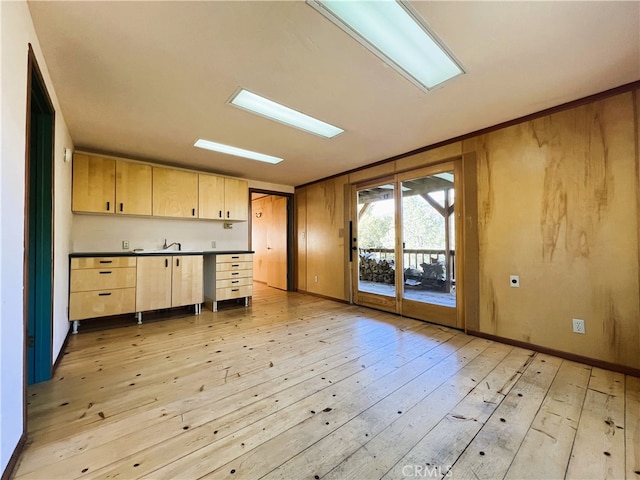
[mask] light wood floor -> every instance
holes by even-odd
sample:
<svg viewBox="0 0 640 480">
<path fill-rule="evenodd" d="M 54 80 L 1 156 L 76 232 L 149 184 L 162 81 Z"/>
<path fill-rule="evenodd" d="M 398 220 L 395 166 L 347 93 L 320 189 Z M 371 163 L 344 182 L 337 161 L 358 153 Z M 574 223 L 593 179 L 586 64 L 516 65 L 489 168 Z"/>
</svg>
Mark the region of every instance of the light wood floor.
<svg viewBox="0 0 640 480">
<path fill-rule="evenodd" d="M 640 379 L 469 336 L 457 331 L 372 310 L 257 285 L 252 306 L 223 305 L 217 314 L 205 310 L 200 316 L 184 314 L 157 321 L 146 315 L 144 324 L 94 330 L 88 322 L 71 338 L 54 380 L 29 388 L 28 443 L 16 470 L 15 478 L 166 478 L 296 479 L 507 478 L 640 478 Z"/>
</svg>

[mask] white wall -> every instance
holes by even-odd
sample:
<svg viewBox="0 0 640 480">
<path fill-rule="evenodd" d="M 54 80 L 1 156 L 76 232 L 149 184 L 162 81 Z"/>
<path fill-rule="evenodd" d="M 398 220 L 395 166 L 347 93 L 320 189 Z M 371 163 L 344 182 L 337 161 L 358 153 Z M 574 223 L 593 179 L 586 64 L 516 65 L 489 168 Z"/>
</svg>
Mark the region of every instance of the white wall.
<svg viewBox="0 0 640 480">
<path fill-rule="evenodd" d="M 243 250 L 249 247 L 248 222 L 234 222 L 232 229 L 223 229 L 223 222 L 185 219 L 168 219 L 149 217 L 132 217 L 113 215 L 97 215 L 77 214 L 73 215 L 71 251 L 76 252 L 115 252 L 122 251 L 122 241 L 129 241 L 129 250 L 139 248 L 147 250 L 161 248 L 165 238 L 168 243 L 181 242 L 183 250 Z M 249 187 L 286 193 L 293 193 L 293 187 L 249 180 Z M 215 249 L 210 246 L 212 241 L 216 242 Z"/>
<path fill-rule="evenodd" d="M 24 370 L 23 276 L 24 242 L 25 158 L 28 44 L 31 43 L 56 111 L 54 172 L 55 180 L 54 308 L 53 359 L 57 357 L 68 328 L 66 309 L 68 293 L 68 257 L 70 242 L 70 172 L 63 160 L 63 147 L 72 145 L 34 30 L 27 4 L 24 0 L 10 2 L 0 1 L 0 36 L 1 40 L 0 67 L 0 106 L 1 110 L 0 157 L 0 426 L 0 471 L 4 472 L 24 430 L 23 393 Z"/>
</svg>

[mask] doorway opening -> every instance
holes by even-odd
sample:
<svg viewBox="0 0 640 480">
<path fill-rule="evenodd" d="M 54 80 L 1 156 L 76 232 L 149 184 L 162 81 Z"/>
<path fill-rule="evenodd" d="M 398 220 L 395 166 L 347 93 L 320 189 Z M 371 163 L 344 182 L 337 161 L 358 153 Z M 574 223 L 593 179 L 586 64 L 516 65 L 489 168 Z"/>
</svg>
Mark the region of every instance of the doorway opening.
<svg viewBox="0 0 640 480">
<path fill-rule="evenodd" d="M 251 204 L 249 225 L 250 229 L 250 248 L 254 251 L 253 270 L 254 281 L 263 283 L 270 287 L 288 291 L 293 291 L 293 194 L 254 189 L 250 189 Z"/>
<path fill-rule="evenodd" d="M 26 328 L 25 342 L 27 383 L 32 384 L 50 379 L 52 371 L 53 289 L 53 170 L 55 112 L 32 49 L 29 44 L 28 61 L 27 109 L 25 176 L 25 196 L 24 313 Z"/>
</svg>

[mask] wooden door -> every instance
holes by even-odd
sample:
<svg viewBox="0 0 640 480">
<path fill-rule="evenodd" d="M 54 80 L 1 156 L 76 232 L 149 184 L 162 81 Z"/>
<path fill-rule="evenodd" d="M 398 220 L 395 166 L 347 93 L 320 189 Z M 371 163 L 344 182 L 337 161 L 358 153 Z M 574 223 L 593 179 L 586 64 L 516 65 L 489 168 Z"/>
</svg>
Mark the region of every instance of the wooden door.
<svg viewBox="0 0 640 480">
<path fill-rule="evenodd" d="M 173 266 L 172 269 L 172 283 L 171 306 L 174 307 L 193 304 L 198 304 L 203 302 L 203 256 L 195 255 L 187 255 L 185 256 L 176 256 L 172 257 Z"/>
<path fill-rule="evenodd" d="M 288 200 L 286 197 L 272 196 L 272 200 L 269 204 L 269 223 L 267 231 L 267 285 L 287 291 L 287 204 Z"/>
<path fill-rule="evenodd" d="M 116 167 L 115 185 L 116 197 L 116 213 L 128 215 L 152 215 L 152 167 L 149 165 L 119 160 L 116 160 Z"/>
<path fill-rule="evenodd" d="M 223 219 L 225 215 L 225 178 L 213 175 L 198 174 L 199 218 L 210 219 Z"/>
<path fill-rule="evenodd" d="M 142 256 L 137 258 L 136 305 L 136 311 L 140 312 L 150 310 L 162 309 L 171 307 L 172 273 L 172 257 L 168 256 L 152 256 L 144 257 Z"/>
<path fill-rule="evenodd" d="M 159 167 L 153 167 L 153 215 L 157 216 L 191 218 L 198 218 L 198 174 L 181 170 Z"/>
<path fill-rule="evenodd" d="M 266 195 L 252 201 L 251 206 L 252 217 L 251 226 L 251 248 L 254 252 L 253 259 L 253 279 L 266 284 L 268 280 L 268 231 L 270 227 L 271 196 Z"/>
<path fill-rule="evenodd" d="M 225 214 L 224 219 L 242 221 L 248 221 L 248 203 L 249 199 L 248 190 L 248 182 L 240 179 L 225 178 Z"/>
<path fill-rule="evenodd" d="M 77 212 L 104 213 L 114 213 L 115 209 L 115 160 L 101 157 L 82 154 L 75 154 L 73 158 L 72 197 L 72 211 Z"/>
</svg>

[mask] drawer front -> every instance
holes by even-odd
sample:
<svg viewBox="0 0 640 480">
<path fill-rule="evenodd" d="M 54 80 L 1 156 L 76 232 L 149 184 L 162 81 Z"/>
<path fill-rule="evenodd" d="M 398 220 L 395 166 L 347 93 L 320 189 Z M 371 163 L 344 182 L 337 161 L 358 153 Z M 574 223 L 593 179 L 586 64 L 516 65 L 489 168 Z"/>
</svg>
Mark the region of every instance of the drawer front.
<svg viewBox="0 0 640 480">
<path fill-rule="evenodd" d="M 125 268 L 84 269 L 71 271 L 70 284 L 70 292 L 76 292 L 124 288 L 136 287 L 136 267 L 127 267 Z"/>
<path fill-rule="evenodd" d="M 216 263 L 216 272 L 226 271 L 230 271 L 247 270 L 252 269 L 253 263 L 251 262 L 242 262 L 238 261 L 233 263 Z"/>
<path fill-rule="evenodd" d="M 220 301 L 223 300 L 247 297 L 252 295 L 252 286 L 248 285 L 248 286 L 233 287 L 227 288 L 222 288 L 216 289 L 216 300 Z"/>
<path fill-rule="evenodd" d="M 90 269 L 94 268 L 98 269 L 105 268 L 135 267 L 137 259 L 132 256 L 126 257 L 75 257 L 71 259 L 71 270 L 82 269 Z"/>
<path fill-rule="evenodd" d="M 252 261 L 253 254 L 225 254 L 221 255 L 216 255 L 216 263 L 227 263 L 248 262 Z"/>
<path fill-rule="evenodd" d="M 123 289 L 106 290 L 87 292 L 75 292 L 70 294 L 69 309 L 69 321 L 128 313 L 133 313 L 135 310 L 135 288 L 125 288 Z"/>
<path fill-rule="evenodd" d="M 216 273 L 216 280 L 221 280 L 241 278 L 251 278 L 252 280 L 253 274 L 253 270 L 229 270 L 225 271 L 220 271 Z"/>
<path fill-rule="evenodd" d="M 218 280 L 216 282 L 216 289 L 226 288 L 230 288 L 249 285 L 252 285 L 253 281 L 251 277 L 243 277 L 239 278 L 234 278 Z"/>
</svg>

